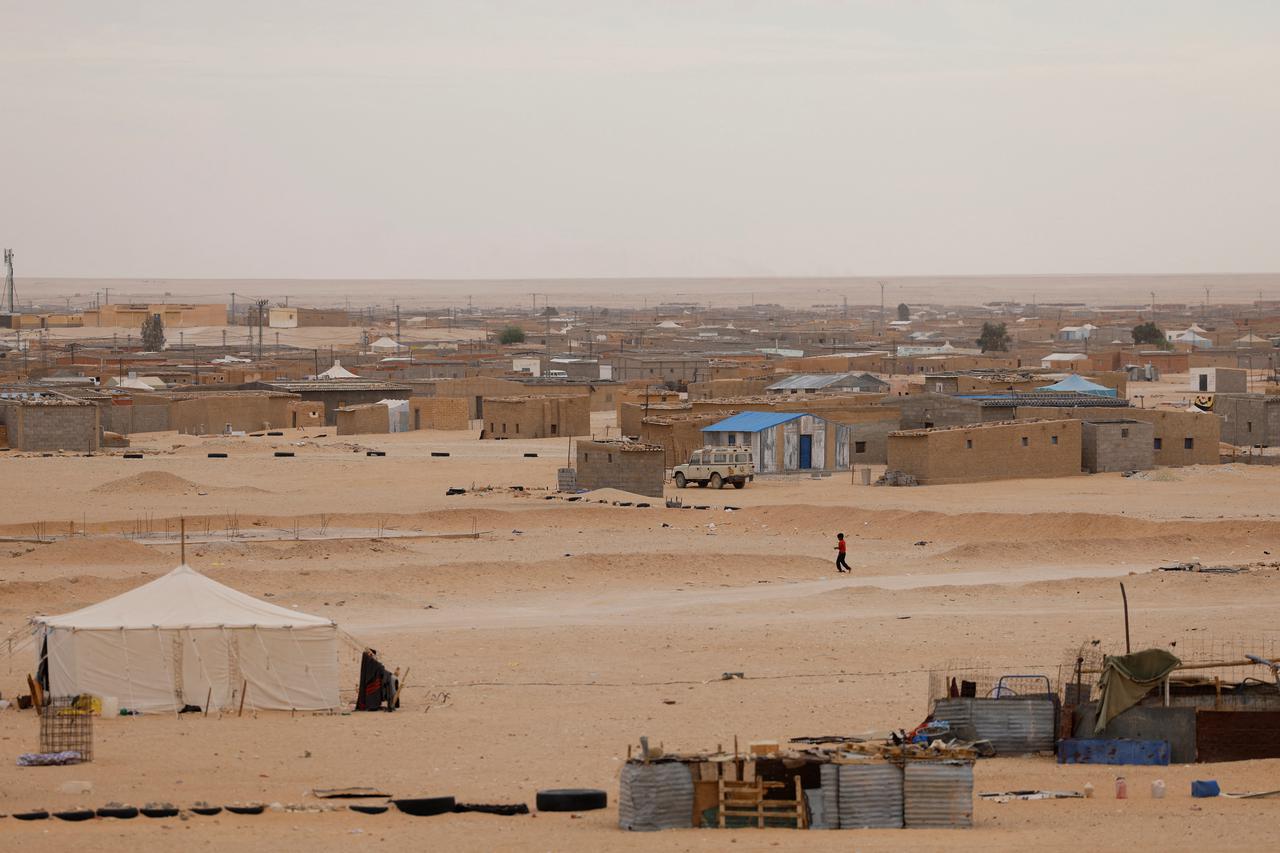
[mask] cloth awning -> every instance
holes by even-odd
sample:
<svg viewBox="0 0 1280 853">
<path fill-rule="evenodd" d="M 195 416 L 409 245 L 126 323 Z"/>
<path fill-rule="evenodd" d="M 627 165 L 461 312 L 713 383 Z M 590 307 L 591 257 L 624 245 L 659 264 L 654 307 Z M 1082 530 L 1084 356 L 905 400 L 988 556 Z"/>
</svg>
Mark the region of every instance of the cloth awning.
<svg viewBox="0 0 1280 853">
<path fill-rule="evenodd" d="M 1148 649 L 1139 652 L 1121 656 L 1106 656 L 1099 683 L 1101 694 L 1094 733 L 1100 735 L 1111 720 L 1139 702 L 1152 688 L 1164 679 L 1181 664 L 1181 659 L 1164 649 Z"/>
</svg>

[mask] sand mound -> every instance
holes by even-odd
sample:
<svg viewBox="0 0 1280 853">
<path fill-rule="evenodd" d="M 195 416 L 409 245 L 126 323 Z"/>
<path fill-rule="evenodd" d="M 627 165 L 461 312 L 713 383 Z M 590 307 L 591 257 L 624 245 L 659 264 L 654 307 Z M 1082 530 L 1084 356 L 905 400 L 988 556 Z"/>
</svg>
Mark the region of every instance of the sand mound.
<svg viewBox="0 0 1280 853">
<path fill-rule="evenodd" d="M 104 483 L 90 490 L 95 494 L 117 495 L 126 494 L 152 494 L 167 495 L 190 494 L 202 489 L 197 484 L 176 475 L 159 471 L 148 471 Z"/>
<path fill-rule="evenodd" d="M 0 550 L 0 559 L 10 557 L 28 565 L 77 566 L 101 566 L 118 565 L 147 567 L 171 564 L 173 560 L 162 552 L 123 538 L 95 538 L 62 540 L 44 544 L 18 543 L 6 543 Z"/>
<path fill-rule="evenodd" d="M 199 493 L 216 493 L 224 495 L 245 494 L 272 494 L 269 490 L 249 485 L 227 486 L 205 486 L 167 472 L 155 471 L 148 471 L 104 483 L 90 490 L 92 494 L 111 495 L 193 495 Z"/>
</svg>

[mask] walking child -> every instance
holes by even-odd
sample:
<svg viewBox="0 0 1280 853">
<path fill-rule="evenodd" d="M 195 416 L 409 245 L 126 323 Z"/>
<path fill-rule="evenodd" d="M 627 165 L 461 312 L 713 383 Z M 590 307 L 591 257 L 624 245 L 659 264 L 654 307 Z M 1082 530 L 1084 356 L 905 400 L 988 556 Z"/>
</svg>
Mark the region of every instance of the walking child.
<svg viewBox="0 0 1280 853">
<path fill-rule="evenodd" d="M 839 552 L 836 560 L 836 567 L 838 572 L 852 572 L 846 561 L 847 549 L 847 544 L 843 533 L 838 533 L 836 549 Z"/>
</svg>

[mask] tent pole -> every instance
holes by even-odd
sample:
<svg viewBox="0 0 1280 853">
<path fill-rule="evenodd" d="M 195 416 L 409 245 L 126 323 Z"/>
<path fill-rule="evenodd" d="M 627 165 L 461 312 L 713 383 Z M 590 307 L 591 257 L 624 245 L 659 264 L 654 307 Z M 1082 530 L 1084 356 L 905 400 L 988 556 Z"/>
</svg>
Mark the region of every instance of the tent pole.
<svg viewBox="0 0 1280 853">
<path fill-rule="evenodd" d="M 180 565 L 186 565 L 185 550 L 185 516 L 180 518 Z"/>
<path fill-rule="evenodd" d="M 1131 654 L 1129 615 L 1127 600 L 1127 596 L 1124 585 L 1121 581 L 1120 586 L 1122 594 L 1125 627 L 1126 643 L 1126 654 Z"/>
</svg>

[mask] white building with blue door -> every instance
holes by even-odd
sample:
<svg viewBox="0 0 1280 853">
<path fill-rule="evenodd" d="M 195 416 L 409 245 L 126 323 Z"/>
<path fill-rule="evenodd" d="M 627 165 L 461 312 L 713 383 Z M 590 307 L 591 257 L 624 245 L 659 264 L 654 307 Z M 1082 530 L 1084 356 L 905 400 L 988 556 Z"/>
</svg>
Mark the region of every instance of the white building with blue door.
<svg viewBox="0 0 1280 853">
<path fill-rule="evenodd" d="M 849 453 L 848 426 L 831 422 L 812 414 L 785 412 L 743 412 L 703 428 L 704 441 L 707 446 L 743 446 L 752 449 L 757 473 L 775 473 L 845 469 L 849 467 Z"/>
</svg>

